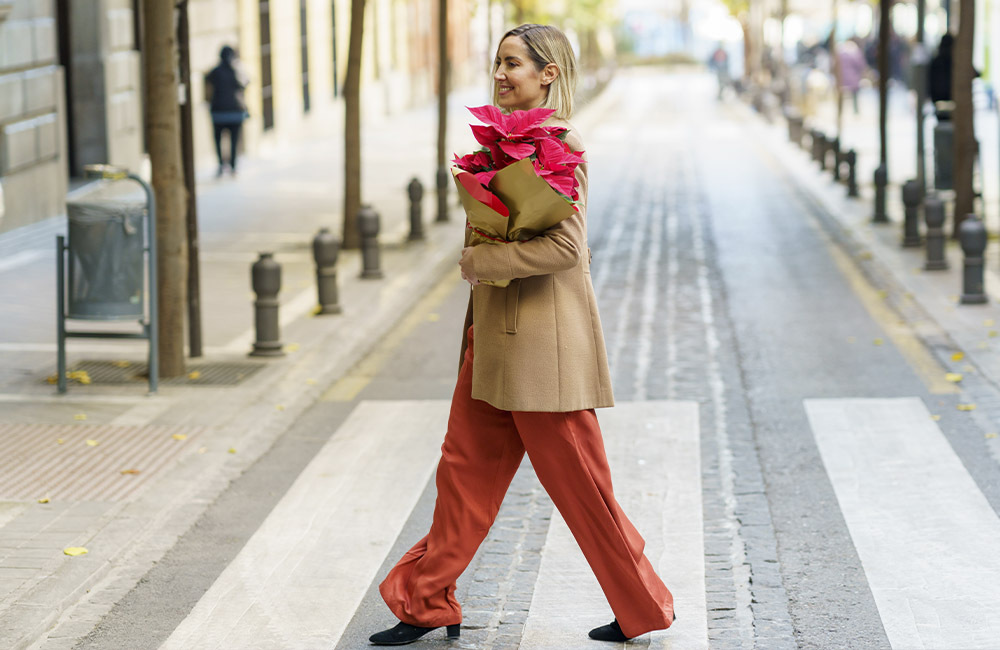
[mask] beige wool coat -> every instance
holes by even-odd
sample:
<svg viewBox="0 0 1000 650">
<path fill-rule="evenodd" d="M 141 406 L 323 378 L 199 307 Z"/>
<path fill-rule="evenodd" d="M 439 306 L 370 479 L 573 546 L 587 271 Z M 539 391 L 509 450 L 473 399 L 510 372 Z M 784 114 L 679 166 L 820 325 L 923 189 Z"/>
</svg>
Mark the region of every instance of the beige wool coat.
<svg viewBox="0 0 1000 650">
<path fill-rule="evenodd" d="M 472 396 L 502 410 L 562 412 L 613 406 L 613 396 L 603 334 L 590 273 L 590 253 L 587 243 L 586 205 L 588 184 L 586 163 L 579 165 L 576 174 L 579 185 L 579 212 L 527 242 L 476 245 L 470 252 L 472 268 L 478 280 L 512 280 L 509 286 L 501 288 L 482 284 L 472 288 L 462 345 L 463 359 L 469 326 L 474 324 Z M 545 124 L 569 128 L 566 141 L 576 152 L 585 149 L 577 132 L 568 122 L 552 119 Z"/>
</svg>

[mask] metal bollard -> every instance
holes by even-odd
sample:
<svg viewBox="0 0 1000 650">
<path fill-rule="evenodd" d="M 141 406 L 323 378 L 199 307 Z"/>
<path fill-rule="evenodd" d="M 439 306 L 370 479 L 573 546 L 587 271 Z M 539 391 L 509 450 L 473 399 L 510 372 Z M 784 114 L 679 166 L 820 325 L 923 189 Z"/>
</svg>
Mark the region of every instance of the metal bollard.
<svg viewBox="0 0 1000 650">
<path fill-rule="evenodd" d="M 841 172 L 840 167 L 842 160 L 842 156 L 839 137 L 835 137 L 830 140 L 830 150 L 833 155 L 833 165 L 832 170 L 833 176 L 833 180 L 837 182 L 841 181 Z"/>
<path fill-rule="evenodd" d="M 437 170 L 436 180 L 438 209 L 436 222 L 445 222 L 449 221 L 447 201 L 447 197 L 450 173 L 443 166 Z"/>
<path fill-rule="evenodd" d="M 889 221 L 886 212 L 886 193 L 888 181 L 888 172 L 885 165 L 881 165 L 874 171 L 875 199 L 875 212 L 873 219 L 873 223 L 888 223 Z"/>
<path fill-rule="evenodd" d="M 424 236 L 422 220 L 422 201 L 424 193 L 424 189 L 422 184 L 418 178 L 414 177 L 407 186 L 407 190 L 410 202 L 410 221 L 411 229 L 408 238 L 411 241 L 423 240 Z"/>
<path fill-rule="evenodd" d="M 915 180 L 910 180 L 905 183 L 902 189 L 902 199 L 904 206 L 904 232 L 902 242 L 902 247 L 919 247 L 922 243 L 919 227 L 919 207 L 921 200 L 921 188 L 919 182 Z"/>
<path fill-rule="evenodd" d="M 380 218 L 377 212 L 369 205 L 363 205 L 357 214 L 358 228 L 361 238 L 363 268 L 360 277 L 364 279 L 379 279 L 385 277 L 380 269 L 380 252 L 377 238 L 380 228 Z"/>
<path fill-rule="evenodd" d="M 923 268 L 928 271 L 945 270 L 950 268 L 945 255 L 946 236 L 944 230 L 945 218 L 945 205 L 935 194 L 926 198 L 924 203 L 925 221 L 927 226 L 926 239 L 926 261 Z"/>
<path fill-rule="evenodd" d="M 339 304 L 339 293 L 337 285 L 337 270 L 336 266 L 339 254 L 340 243 L 327 227 L 319 230 L 312 243 L 316 268 L 319 314 L 340 314 L 342 310 Z"/>
<path fill-rule="evenodd" d="M 824 134 L 820 134 L 820 142 L 818 154 L 818 162 L 821 171 L 827 171 L 827 155 L 830 150 L 830 138 Z"/>
<path fill-rule="evenodd" d="M 251 267 L 252 287 L 257 297 L 254 304 L 255 314 L 255 339 L 250 356 L 278 357 L 285 355 L 279 337 L 279 305 L 278 296 L 281 286 L 281 268 L 279 263 L 273 259 L 273 252 L 261 252 L 257 261 Z"/>
<path fill-rule="evenodd" d="M 815 162 L 819 162 L 823 149 L 823 145 L 822 141 L 824 136 L 818 129 L 810 129 L 811 139 L 811 159 Z"/>
<path fill-rule="evenodd" d="M 855 149 L 849 149 L 844 155 L 844 160 L 848 167 L 848 175 L 847 179 L 848 191 L 848 197 L 858 197 L 859 195 L 856 172 L 857 155 Z"/>
<path fill-rule="evenodd" d="M 987 243 L 987 235 L 985 227 L 980 219 L 974 214 L 968 214 L 959 228 L 959 239 L 964 254 L 963 271 L 963 292 L 960 300 L 961 304 L 983 304 L 987 302 L 987 297 L 984 291 L 984 253 Z"/>
</svg>

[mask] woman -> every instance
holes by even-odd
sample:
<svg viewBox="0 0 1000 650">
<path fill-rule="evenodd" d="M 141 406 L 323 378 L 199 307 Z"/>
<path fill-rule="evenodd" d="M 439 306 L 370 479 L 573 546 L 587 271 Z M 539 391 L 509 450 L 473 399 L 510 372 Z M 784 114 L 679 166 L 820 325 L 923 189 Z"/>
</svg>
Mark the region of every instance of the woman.
<svg viewBox="0 0 1000 650">
<path fill-rule="evenodd" d="M 541 482 L 569 526 L 609 600 L 617 620 L 590 631 L 591 638 L 619 642 L 673 624 L 673 598 L 643 554 L 644 542 L 614 499 L 603 441 L 594 409 L 614 405 L 604 343 L 590 276 L 586 231 L 587 165 L 578 166 L 580 212 L 527 242 L 463 248 L 460 264 L 461 275 L 473 288 L 466 321 L 460 370 L 436 479 L 438 495 L 430 533 L 405 554 L 380 585 L 381 595 L 401 623 L 369 638 L 374 645 L 404 645 L 444 625 L 450 638 L 459 636 L 462 611 L 454 595 L 457 580 L 484 539 L 526 451 Z M 551 26 L 523 25 L 507 33 L 500 42 L 494 66 L 494 103 L 506 112 L 543 106 L 557 110 L 549 124 L 570 128 L 567 141 L 575 151 L 585 147 L 569 122 L 576 79 L 575 57 L 565 35 Z M 500 289 L 480 282 L 510 280 L 510 285 Z"/>
<path fill-rule="evenodd" d="M 227 45 L 220 50 L 220 63 L 205 76 L 207 90 L 206 95 L 210 102 L 210 109 L 214 130 L 215 145 L 219 164 L 216 176 L 222 176 L 225 164 L 222 152 L 222 137 L 224 131 L 228 131 L 230 148 L 229 166 L 231 173 L 235 175 L 238 146 L 242 124 L 248 115 L 244 95 L 244 90 L 248 83 L 245 74 L 237 67 L 235 50 Z"/>
</svg>

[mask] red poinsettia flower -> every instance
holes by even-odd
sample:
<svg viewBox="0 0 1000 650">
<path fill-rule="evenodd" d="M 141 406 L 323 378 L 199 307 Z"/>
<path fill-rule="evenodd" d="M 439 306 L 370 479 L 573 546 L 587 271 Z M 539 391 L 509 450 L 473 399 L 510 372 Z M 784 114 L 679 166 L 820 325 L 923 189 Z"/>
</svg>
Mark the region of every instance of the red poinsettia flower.
<svg viewBox="0 0 1000 650">
<path fill-rule="evenodd" d="M 565 142 L 553 137 L 537 141 L 537 160 L 541 168 L 555 171 L 574 170 L 577 165 L 585 162 L 581 154 L 584 152 L 574 152 Z"/>
<path fill-rule="evenodd" d="M 487 150 L 481 150 L 476 152 L 459 157 L 456 155 L 452 162 L 461 170 L 471 172 L 476 172 L 493 168 L 493 161 Z"/>
</svg>

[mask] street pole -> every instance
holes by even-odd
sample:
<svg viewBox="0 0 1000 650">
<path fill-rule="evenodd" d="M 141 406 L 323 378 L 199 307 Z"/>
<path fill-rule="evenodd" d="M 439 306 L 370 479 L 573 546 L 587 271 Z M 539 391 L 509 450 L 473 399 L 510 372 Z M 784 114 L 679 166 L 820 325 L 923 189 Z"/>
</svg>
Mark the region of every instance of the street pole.
<svg viewBox="0 0 1000 650">
<path fill-rule="evenodd" d="M 929 59 L 925 41 L 925 33 L 924 26 L 926 11 L 926 0 L 917 0 L 917 28 L 915 49 L 913 55 L 914 84 L 916 92 L 916 121 L 917 131 L 916 135 L 917 157 L 917 180 L 920 190 L 921 202 L 926 193 L 926 166 L 924 122 L 924 110 L 927 98 L 927 78 Z"/>
<path fill-rule="evenodd" d="M 438 93 L 439 97 L 438 110 L 437 169 L 436 177 L 437 189 L 437 222 L 448 222 L 448 215 L 447 196 L 449 176 L 446 166 L 446 149 L 448 86 L 448 17 L 447 10 L 448 0 L 439 0 L 439 46 Z"/>
<path fill-rule="evenodd" d="M 833 68 L 835 83 L 836 87 L 835 92 L 836 104 L 836 136 L 839 142 L 843 142 L 842 124 L 843 120 L 843 93 L 842 72 L 839 55 L 837 51 L 837 38 L 836 38 L 838 18 L 838 0 L 832 0 L 832 26 L 830 36 L 830 52 Z M 839 163 L 835 162 L 835 166 Z"/>
<path fill-rule="evenodd" d="M 184 94 L 180 117 L 182 153 L 185 186 L 187 190 L 187 212 L 188 272 L 187 284 L 188 314 L 188 334 L 189 356 L 195 358 L 203 356 L 200 299 L 199 245 L 194 155 L 192 89 L 190 66 L 188 0 L 179 0 L 177 7 L 179 13 L 177 25 L 177 37 L 179 54 L 180 78 L 184 90 Z"/>
<path fill-rule="evenodd" d="M 879 98 L 880 156 L 880 164 L 875 173 L 875 206 L 873 222 L 878 223 L 888 223 L 886 212 L 886 191 L 888 182 L 887 129 L 887 102 L 889 67 L 889 41 L 891 26 L 890 16 L 891 0 L 880 0 L 879 40 L 878 45 Z"/>
</svg>

